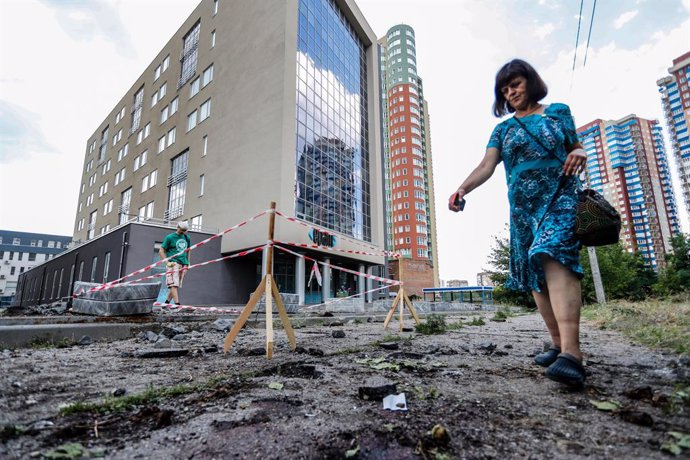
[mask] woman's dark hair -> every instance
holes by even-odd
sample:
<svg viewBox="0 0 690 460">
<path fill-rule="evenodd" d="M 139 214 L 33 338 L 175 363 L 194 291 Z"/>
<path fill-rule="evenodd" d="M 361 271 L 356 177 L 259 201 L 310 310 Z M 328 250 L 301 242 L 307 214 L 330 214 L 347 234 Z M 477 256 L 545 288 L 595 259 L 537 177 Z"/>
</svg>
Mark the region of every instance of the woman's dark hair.
<svg viewBox="0 0 690 460">
<path fill-rule="evenodd" d="M 540 101 L 547 95 L 548 91 L 547 87 L 543 80 L 532 66 L 526 62 L 520 59 L 514 59 L 507 63 L 497 72 L 496 76 L 494 92 L 495 92 L 495 101 L 493 105 L 493 112 L 496 117 L 501 117 L 509 113 L 515 112 L 515 110 L 508 102 L 502 94 L 502 89 L 510 83 L 515 78 L 521 76 L 527 80 L 527 96 L 530 103 L 535 103 Z"/>
</svg>

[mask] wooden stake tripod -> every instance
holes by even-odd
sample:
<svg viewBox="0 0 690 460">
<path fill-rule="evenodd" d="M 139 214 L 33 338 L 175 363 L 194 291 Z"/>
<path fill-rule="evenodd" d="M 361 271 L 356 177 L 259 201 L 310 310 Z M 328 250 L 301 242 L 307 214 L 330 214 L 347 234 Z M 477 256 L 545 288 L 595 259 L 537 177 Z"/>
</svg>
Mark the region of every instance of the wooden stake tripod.
<svg viewBox="0 0 690 460">
<path fill-rule="evenodd" d="M 275 300 L 276 305 L 281 321 L 286 332 L 291 349 L 294 351 L 296 347 L 295 335 L 277 287 L 272 277 L 273 259 L 273 245 L 270 243 L 267 249 L 266 268 L 266 274 L 250 297 L 249 301 L 242 311 L 239 317 L 226 337 L 224 341 L 224 351 L 226 354 L 231 347 L 238 333 L 244 325 L 264 293 L 265 293 L 266 353 L 267 359 L 271 359 L 273 354 L 274 334 L 273 327 L 273 300 Z M 274 238 L 275 218 L 275 212 L 276 202 L 271 202 L 270 207 L 271 211 L 269 217 L 269 241 L 272 242 Z"/>
<path fill-rule="evenodd" d="M 412 303 L 406 293 L 405 293 L 403 285 L 399 285 L 399 289 L 386 318 L 384 324 L 384 329 L 387 329 L 389 323 L 392 318 L 397 306 L 399 309 L 399 313 L 400 331 L 402 332 L 404 323 L 403 314 L 404 308 L 403 303 L 407 306 L 416 323 L 420 325 L 420 320 L 414 308 Z M 402 258 L 398 258 L 398 277 L 399 281 L 402 281 L 402 273 L 403 269 Z"/>
</svg>

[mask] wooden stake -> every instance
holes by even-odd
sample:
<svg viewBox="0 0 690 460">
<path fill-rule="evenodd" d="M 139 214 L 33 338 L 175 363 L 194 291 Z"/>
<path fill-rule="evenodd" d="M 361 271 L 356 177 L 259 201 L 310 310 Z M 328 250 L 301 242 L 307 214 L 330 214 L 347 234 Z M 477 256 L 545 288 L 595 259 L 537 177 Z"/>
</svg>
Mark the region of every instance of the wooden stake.
<svg viewBox="0 0 690 460">
<path fill-rule="evenodd" d="M 400 332 L 402 332 L 404 325 L 404 318 L 403 314 L 404 306 L 407 306 L 416 323 L 420 325 L 420 320 L 414 307 L 404 289 L 403 285 L 399 285 L 399 289 L 386 318 L 384 322 L 384 329 L 386 329 L 395 312 L 397 306 L 399 309 Z M 402 260 L 398 258 L 398 280 L 402 282 Z"/>
<path fill-rule="evenodd" d="M 293 351 L 296 349 L 296 342 L 295 335 L 288 316 L 278 290 L 277 286 L 272 277 L 273 263 L 273 246 L 275 223 L 275 213 L 276 203 L 271 201 L 270 208 L 272 211 L 269 215 L 269 228 L 268 235 L 270 244 L 268 245 L 266 259 L 266 273 L 260 282 L 257 288 L 242 311 L 238 319 L 224 340 L 224 351 L 226 354 L 234 342 L 239 332 L 246 322 L 251 313 L 258 303 L 264 293 L 265 295 L 265 306 L 266 348 L 267 358 L 272 360 L 274 340 L 273 317 L 273 300 L 275 300 L 276 306 L 285 330 L 287 334 L 290 346 Z"/>
<path fill-rule="evenodd" d="M 272 285 L 272 289 L 278 311 L 285 330 L 287 335 L 290 346 L 293 351 L 296 349 L 296 343 L 295 334 L 283 303 L 278 290 L 277 286 L 274 282 Z"/>
<path fill-rule="evenodd" d="M 273 308 L 272 304 L 273 292 L 273 285 L 271 273 L 267 273 L 266 277 L 265 308 L 266 344 L 266 353 L 267 359 L 272 359 L 274 338 L 273 323 Z"/>
<path fill-rule="evenodd" d="M 224 351 L 226 354 L 231 347 L 237 335 L 246 322 L 254 308 L 261 298 L 265 291 L 265 277 L 260 283 L 257 288 L 251 296 L 247 304 L 244 308 L 239 317 L 226 337 L 224 341 Z"/>
</svg>

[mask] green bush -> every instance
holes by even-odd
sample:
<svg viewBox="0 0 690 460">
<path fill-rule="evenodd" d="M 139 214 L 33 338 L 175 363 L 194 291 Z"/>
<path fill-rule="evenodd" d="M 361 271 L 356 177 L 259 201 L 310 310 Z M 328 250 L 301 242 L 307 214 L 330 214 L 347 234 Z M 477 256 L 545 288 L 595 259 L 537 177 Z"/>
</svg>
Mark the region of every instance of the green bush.
<svg viewBox="0 0 690 460">
<path fill-rule="evenodd" d="M 446 332 L 447 328 L 446 320 L 444 315 L 436 314 L 430 314 L 425 318 L 424 322 L 416 325 L 415 329 L 418 333 L 428 335 L 438 334 L 442 334 Z"/>
</svg>

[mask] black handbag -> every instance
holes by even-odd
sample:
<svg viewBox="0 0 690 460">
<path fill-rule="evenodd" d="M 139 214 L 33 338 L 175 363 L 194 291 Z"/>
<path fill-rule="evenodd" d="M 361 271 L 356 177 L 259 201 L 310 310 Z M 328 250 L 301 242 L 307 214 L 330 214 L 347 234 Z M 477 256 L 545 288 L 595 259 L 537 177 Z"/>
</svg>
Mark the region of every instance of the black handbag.
<svg viewBox="0 0 690 460">
<path fill-rule="evenodd" d="M 621 226 L 620 213 L 599 193 L 592 189 L 578 190 L 578 202 L 576 206 L 576 218 L 575 235 L 584 246 L 600 246 L 618 243 Z M 530 136 L 546 151 L 559 159 L 552 150 L 546 148 L 539 138 L 530 132 L 519 118 L 513 117 L 526 133 Z M 546 209 L 551 207 L 565 181 L 566 176 L 562 176 L 559 185 Z"/>
</svg>

